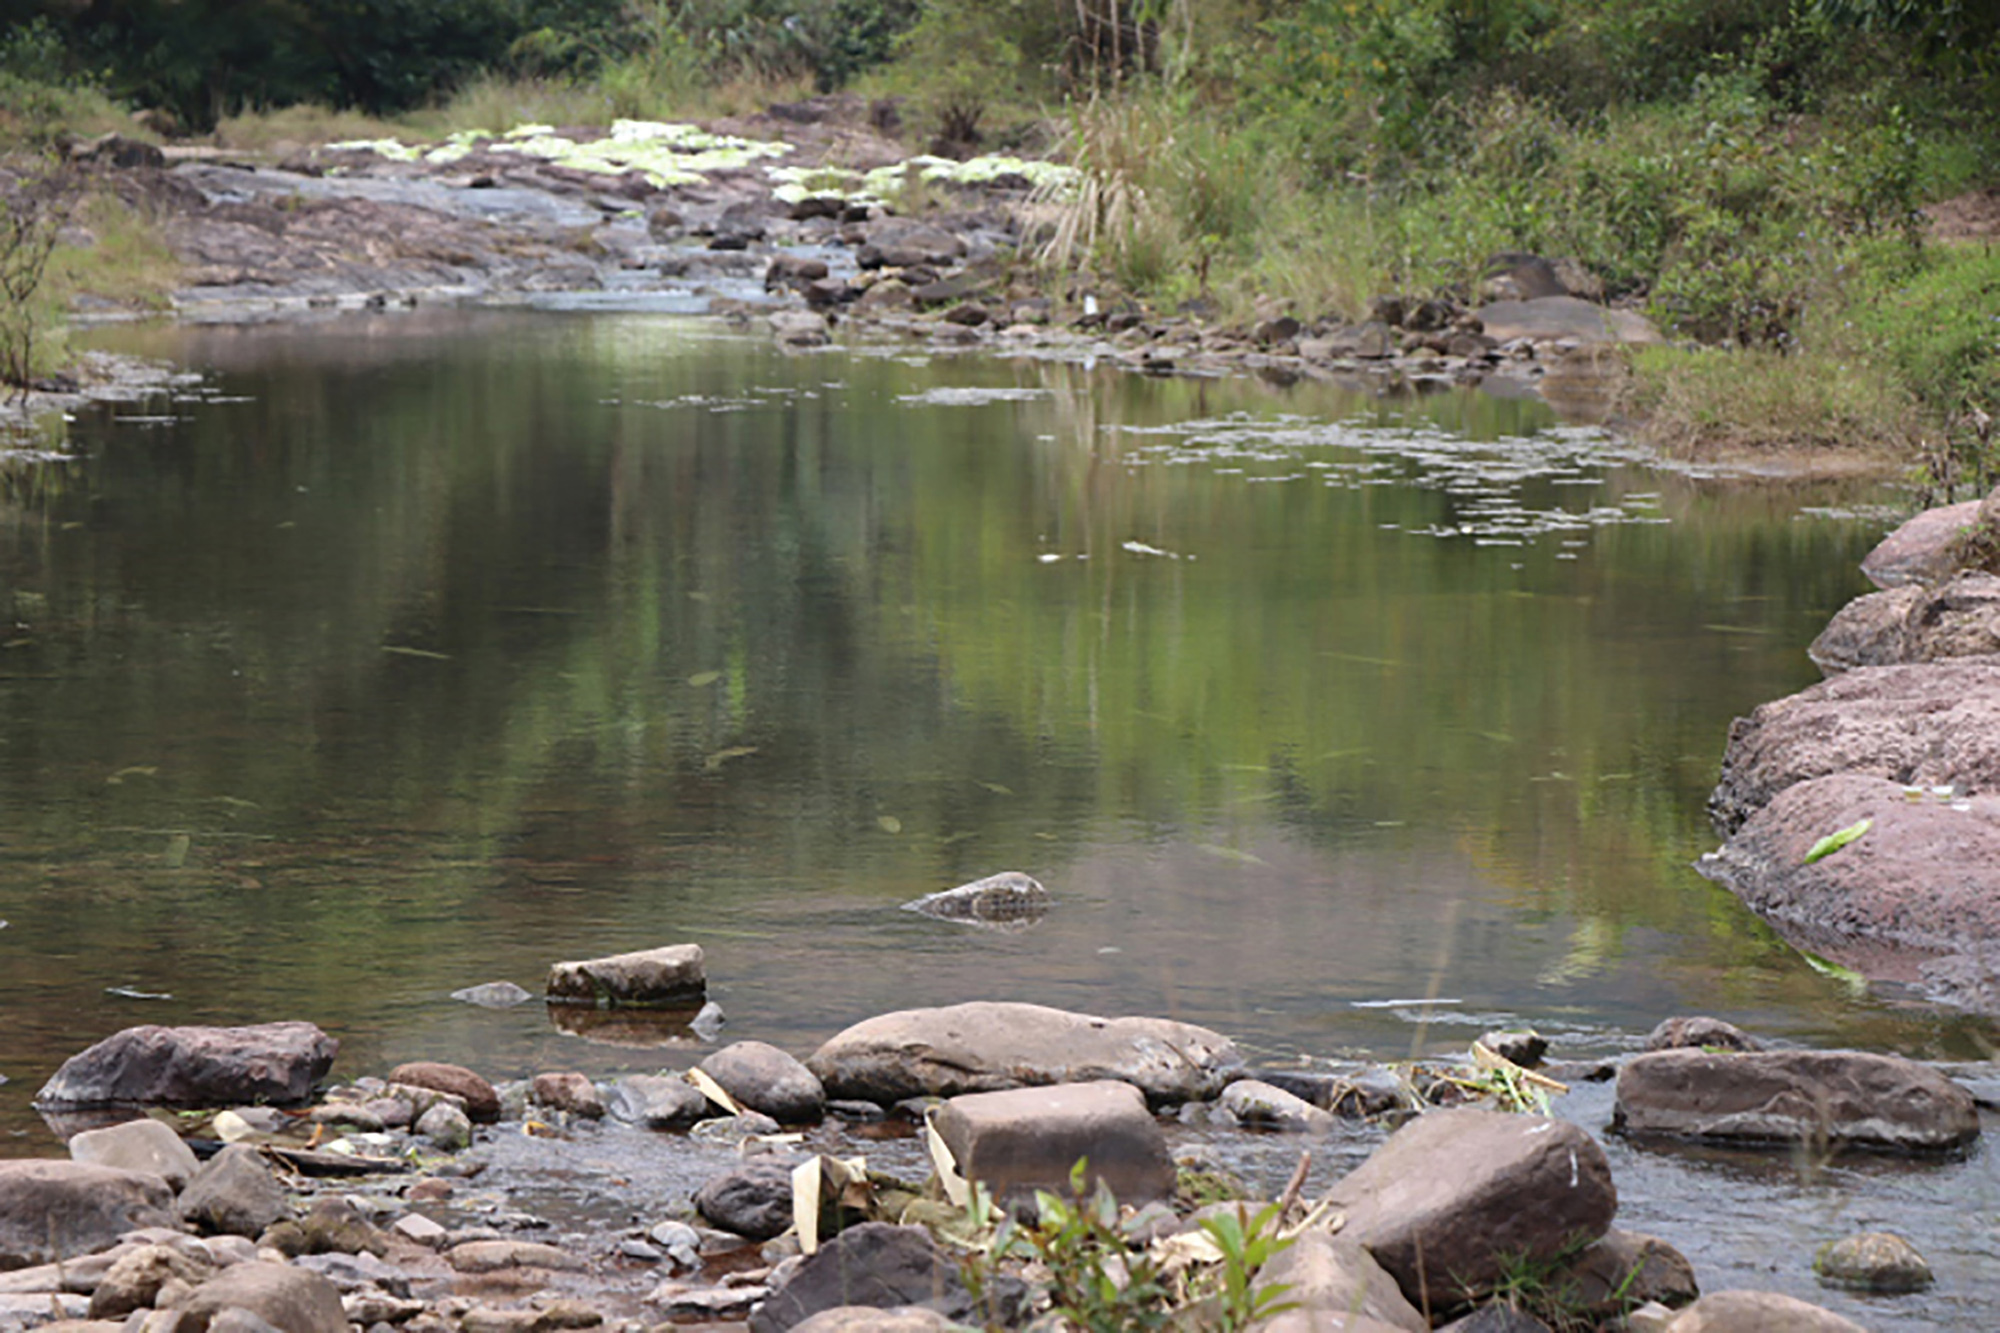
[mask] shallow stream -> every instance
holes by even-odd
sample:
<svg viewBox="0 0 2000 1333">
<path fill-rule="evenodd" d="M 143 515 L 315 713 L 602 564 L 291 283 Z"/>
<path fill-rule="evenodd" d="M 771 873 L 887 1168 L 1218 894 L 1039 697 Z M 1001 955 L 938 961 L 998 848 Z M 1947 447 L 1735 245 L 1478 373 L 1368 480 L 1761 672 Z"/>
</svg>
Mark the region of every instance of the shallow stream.
<svg viewBox="0 0 2000 1333">
<path fill-rule="evenodd" d="M 1992 1027 L 1865 992 L 1803 960 L 1689 864 L 1716 842 L 1702 811 L 1731 717 L 1817 679 L 1803 646 L 1863 583 L 1854 566 L 1906 499 L 1881 487 L 1732 480 L 1651 468 L 1598 432 L 1560 426 L 1540 402 L 1473 392 L 1372 396 L 1323 385 L 1148 379 L 1100 366 L 879 350 L 784 356 L 762 339 L 671 316 L 481 312 L 378 315 L 293 325 L 123 330 L 99 339 L 205 371 L 201 389 L 75 421 L 73 462 L 0 468 L 0 1075 L 0 1154 L 57 1150 L 27 1101 L 64 1057 L 124 1025 L 310 1018 L 340 1037 L 345 1076 L 420 1057 L 459 1061 L 492 1076 L 680 1068 L 705 1048 L 686 1032 L 564 1034 L 538 1005 L 493 1012 L 450 1000 L 454 988 L 507 979 L 537 991 L 549 962 L 694 940 L 728 1028 L 804 1053 L 845 1024 L 890 1009 L 991 997 L 1189 1019 L 1230 1033 L 1266 1063 L 1443 1053 L 1499 1023 L 1534 1024 L 1568 1057 L 1628 1050 L 1667 1014 L 1710 1012 L 1782 1041 L 1984 1061 Z M 1910 1234 L 1945 1278 L 1934 1296 L 1843 1307 L 1879 1327 L 2000 1327 L 2000 1185 L 1988 1154 L 1925 1168 L 1647 1152 L 1613 1144 L 1626 1222 L 1679 1244 L 1713 1285 L 1771 1285 L 1819 1300 L 1804 1258 L 1865 1220 Z M 1007 868 L 1041 878 L 1057 901 L 1046 921 L 1016 933 L 968 930 L 897 909 L 911 898 Z M 1579 1092 L 1573 1113 L 1601 1129 L 1609 1092 Z M 1291 1148 L 1254 1149 L 1281 1182 Z"/>
</svg>

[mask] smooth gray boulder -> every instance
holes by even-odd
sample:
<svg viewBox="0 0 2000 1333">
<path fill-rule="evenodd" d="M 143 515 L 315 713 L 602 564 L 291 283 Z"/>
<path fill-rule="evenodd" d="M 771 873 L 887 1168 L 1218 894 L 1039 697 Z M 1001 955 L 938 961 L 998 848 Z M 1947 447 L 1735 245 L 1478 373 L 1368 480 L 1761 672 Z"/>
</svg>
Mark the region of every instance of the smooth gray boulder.
<svg viewBox="0 0 2000 1333">
<path fill-rule="evenodd" d="M 173 1192 L 159 1175 L 73 1161 L 30 1159 L 0 1162 L 0 1270 L 26 1267 L 110 1249 L 126 1232 L 150 1226 L 174 1227 Z"/>
<path fill-rule="evenodd" d="M 306 1101 L 332 1064 L 339 1043 L 310 1022 L 282 1022 L 241 1027 L 146 1025 L 123 1030 L 68 1059 L 36 1095 L 35 1106 L 50 1109 L 126 1105 L 197 1107 L 249 1104 L 292 1105 Z"/>
<path fill-rule="evenodd" d="M 601 1007 L 628 1006 L 674 1007 L 700 1003 L 706 992 L 704 955 L 699 945 L 683 944 L 580 961 L 560 962 L 551 965 L 545 992 L 551 1001 Z"/>
<path fill-rule="evenodd" d="M 1243 1063 L 1235 1045 L 1220 1034 L 1188 1024 L 1153 1018 L 1099 1018 L 1022 1002 L 975 1002 L 942 1008 L 899 1011 L 857 1023 L 829 1040 L 806 1062 L 834 1100 L 868 1100 L 886 1105 L 915 1096 L 947 1097 L 1027 1086 L 1115 1079 L 1134 1084 L 1154 1107 L 1215 1097 Z"/>
<path fill-rule="evenodd" d="M 1709 797 L 1708 810 L 1718 830 L 1729 837 L 1787 788 L 1811 779 L 1844 772 L 1925 787 L 1948 785 L 1960 794 L 2000 789 L 2000 655 L 1850 670 L 1786 698 L 1765 703 L 1732 724 L 1717 786 Z"/>
<path fill-rule="evenodd" d="M 1172 1197 L 1178 1177 L 1164 1134 L 1138 1089 L 1127 1083 L 1109 1080 L 961 1095 L 935 1110 L 932 1123 L 965 1178 L 983 1183 L 997 1202 L 1013 1203 L 1031 1200 L 1038 1189 L 1066 1198 L 1071 1192 L 1072 1169 L 1087 1159 L 1086 1192 L 1103 1181 L 1120 1203 L 1133 1205 Z"/>
<path fill-rule="evenodd" d="M 654 1130 L 680 1129 L 692 1125 L 710 1114 L 708 1099 L 683 1078 L 654 1075 L 632 1075 L 621 1079 L 609 1089 L 606 1099 L 607 1110 L 613 1118 Z"/>
<path fill-rule="evenodd" d="M 1603 1150 L 1589 1134 L 1568 1121 L 1478 1109 L 1457 1109 L 1427 1113 L 1398 1130 L 1362 1165 L 1331 1187 L 1330 1198 L 1348 1220 L 1341 1234 L 1358 1242 L 1396 1278 L 1405 1296 L 1418 1307 L 1439 1311 L 1474 1301 L 1494 1290 L 1524 1263 L 1547 1263 L 1605 1235 L 1617 1207 L 1617 1194 Z"/>
<path fill-rule="evenodd" d="M 868 1222 L 843 1230 L 807 1259 L 749 1318 L 750 1333 L 785 1333 L 821 1312 L 845 1306 L 868 1306 L 887 1310 L 915 1306 L 935 1310 L 954 1320 L 967 1320 L 976 1308 L 954 1259 L 939 1249 L 925 1228 Z"/>
<path fill-rule="evenodd" d="M 183 1188 L 201 1166 L 194 1153 L 172 1128 L 156 1119 L 144 1118 L 74 1135 L 67 1143 L 72 1160 L 160 1175 L 175 1192 Z"/>
<path fill-rule="evenodd" d="M 2000 992 L 1993 966 L 2000 956 L 2000 795 L 1943 798 L 1875 777 L 1842 774 L 1808 780 L 1787 788 L 1743 824 L 1720 849 L 1696 864 L 1701 873 L 1730 889 L 1795 946 L 1879 981 L 1912 987 L 1937 1000 L 1984 1012 L 2000 1012 Z M 1838 849 L 1808 863 L 1807 856 L 1819 839 L 1865 822 L 1868 829 Z"/>
<path fill-rule="evenodd" d="M 903 909 L 947 921 L 978 926 L 1006 928 L 1024 928 L 1045 919 L 1052 901 L 1045 887 L 1027 874 L 1007 871 L 904 903 Z"/>
<path fill-rule="evenodd" d="M 1909 1152 L 1945 1151 L 1967 1145 L 1979 1136 L 1978 1112 L 1972 1093 L 1931 1068 L 1899 1057 L 1854 1051 L 1801 1051 L 1719 1052 L 1685 1049 L 1645 1053 L 1625 1063 L 1618 1076 L 1613 1128 L 1624 1133 L 1719 1141 L 1826 1144 Z"/>
<path fill-rule="evenodd" d="M 286 1191 L 271 1172 L 258 1148 L 243 1144 L 228 1146 L 201 1167 L 179 1198 L 179 1213 L 187 1224 L 205 1233 L 255 1237 L 290 1214 Z"/>
<path fill-rule="evenodd" d="M 217 1328 L 231 1311 L 244 1311 L 281 1333 L 348 1333 L 348 1325 L 337 1287 L 324 1277 L 290 1265 L 254 1261 L 230 1266 L 196 1289 L 177 1309 L 180 1328 Z"/>
<path fill-rule="evenodd" d="M 1667 1325 L 1664 1333 L 1867 1333 L 1863 1326 L 1822 1308 L 1776 1292 L 1738 1290 L 1710 1293 L 1689 1306 Z"/>
<path fill-rule="evenodd" d="M 705 1182 L 694 1195 L 695 1210 L 707 1221 L 720 1229 L 757 1240 L 767 1240 L 785 1231 L 794 1221 L 791 1172 L 798 1163 L 797 1158 L 753 1157 Z"/>
<path fill-rule="evenodd" d="M 1285 1288 L 1277 1299 L 1296 1306 L 1256 1325 L 1261 1333 L 1318 1333 L 1336 1328 L 1346 1333 L 1379 1333 L 1383 1330 L 1406 1330 L 1410 1333 L 1423 1333 L 1431 1327 L 1419 1309 L 1408 1301 L 1397 1282 L 1357 1241 L 1316 1228 L 1300 1234 L 1292 1245 L 1278 1254 L 1256 1276 L 1258 1289 Z"/>
<path fill-rule="evenodd" d="M 799 1060 L 777 1047 L 758 1041 L 740 1041 L 716 1051 L 701 1062 L 699 1067 L 740 1104 L 787 1125 L 814 1124 L 824 1117 L 827 1096 L 819 1078 Z"/>
</svg>

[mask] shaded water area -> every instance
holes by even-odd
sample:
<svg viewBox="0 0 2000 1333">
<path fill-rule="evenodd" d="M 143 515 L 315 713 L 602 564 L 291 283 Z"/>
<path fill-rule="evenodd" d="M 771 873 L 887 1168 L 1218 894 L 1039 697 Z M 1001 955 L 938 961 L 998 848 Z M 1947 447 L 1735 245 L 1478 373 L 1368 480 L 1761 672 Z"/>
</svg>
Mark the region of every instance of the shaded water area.
<svg viewBox="0 0 2000 1333">
<path fill-rule="evenodd" d="M 728 1029 L 803 1053 L 846 1024 L 891 1009 L 988 997 L 1184 1018 L 1231 1033 L 1261 1061 L 1446 1052 L 1498 1022 L 1533 1023 L 1569 1055 L 1626 1051 L 1662 1016 L 1707 1011 L 1782 1040 L 1984 1060 L 1990 1027 L 1855 990 L 1794 953 L 1689 864 L 1716 842 L 1702 811 L 1731 717 L 1817 679 L 1802 649 L 1849 596 L 1896 495 L 1851 486 L 1732 482 L 1646 468 L 1594 433 L 1559 427 L 1542 404 L 1474 392 L 1378 399 L 1325 386 L 1155 379 L 1057 362 L 858 353 L 790 356 L 707 323 L 658 316 L 384 314 L 307 326 L 122 331 L 103 340 L 209 372 L 201 391 L 75 422 L 76 460 L 0 472 L 0 1013 L 0 1154 L 57 1150 L 27 1100 L 66 1055 L 127 1024 L 311 1019 L 340 1037 L 346 1077 L 418 1057 L 462 1061 L 491 1076 L 681 1068 L 706 1048 L 687 1034 L 561 1033 L 538 1004 L 495 1013 L 450 1001 L 451 989 L 506 978 L 537 991 L 550 961 L 698 941 Z M 1707 1276 L 1813 1294 L 1802 1256 L 1884 1210 L 1941 1268 L 1936 1296 L 1845 1308 L 1882 1327 L 2000 1326 L 1999 1186 L 1989 1157 L 1919 1168 L 1649 1153 L 1613 1143 L 1626 1224 L 1667 1234 Z M 907 899 L 1006 868 L 1037 875 L 1057 899 L 1046 921 L 1016 933 L 971 930 L 896 910 Z M 1609 1093 L 1579 1092 L 1576 1115 L 1601 1129 Z"/>
</svg>

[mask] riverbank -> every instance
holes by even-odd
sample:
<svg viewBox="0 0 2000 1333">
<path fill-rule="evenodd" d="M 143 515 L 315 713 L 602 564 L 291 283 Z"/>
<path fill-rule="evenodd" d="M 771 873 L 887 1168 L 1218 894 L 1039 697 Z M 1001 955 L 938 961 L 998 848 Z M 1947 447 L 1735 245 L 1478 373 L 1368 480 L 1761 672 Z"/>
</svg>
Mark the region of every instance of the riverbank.
<svg viewBox="0 0 2000 1333">
<path fill-rule="evenodd" d="M 1479 1328 L 1503 1315 L 1519 1328 L 1756 1329 L 1783 1315 L 1822 1330 L 1943 1326 L 1979 1307 L 1953 1262 L 1936 1272 L 1907 1242 L 1825 1219 L 1821 1252 L 1763 1256 L 1784 1273 L 1769 1293 L 1711 1292 L 1696 1256 L 1743 1244 L 1713 1215 L 1644 1233 L 1625 1229 L 1613 1174 L 1682 1144 L 1743 1163 L 1825 1153 L 1820 1167 L 1893 1182 L 1949 1169 L 1991 1117 L 1969 1091 L 1926 1066 L 1887 1057 L 1774 1049 L 1716 1020 L 1672 1019 L 1627 1060 L 1564 1064 L 1532 1033 L 1487 1033 L 1464 1060 L 1312 1070 L 1257 1068 L 1223 1035 L 1163 1020 L 1086 1018 L 1036 1006 L 976 1004 L 882 1015 L 833 1036 L 802 1060 L 755 1040 L 726 1043 L 689 1067 L 599 1082 L 560 1068 L 497 1087 L 463 1066 L 427 1060 L 363 1075 L 337 1069 L 337 1043 L 309 1023 L 127 1030 L 70 1059 L 37 1097 L 76 1162 L 0 1164 L 0 1240 L 18 1268 L 0 1277 L 0 1320 L 15 1328 L 71 1317 L 83 1329 L 166 1326 L 172 1310 L 249 1309 L 276 1327 L 341 1333 L 349 1323 L 423 1330 L 885 1327 L 882 1307 L 925 1306 L 908 1327 L 1061 1328 L 1046 1307 L 1070 1301 L 1070 1327 L 1122 1327 L 1151 1313 L 1220 1328 L 1317 1327 L 1364 1310 L 1380 1329 Z M 699 951 L 680 946 L 551 968 L 549 1014 L 622 1018 L 623 1039 L 705 1025 Z M 1114 1181 L 1129 1222 L 1044 1221 L 1004 1242 L 957 1173 L 1001 1196 L 1036 1186 L 1064 1198 L 1077 1155 Z M 1110 1263 L 1162 1277 L 1159 1289 L 1134 1282 L 1086 1317 L 1070 1284 Z M 493 1007 L 538 1001 L 504 982 L 462 992 L 463 1002 Z M 610 1011 L 564 1003 L 572 976 L 617 999 Z M 1252 1250 L 1211 1227 L 1240 1200 Z M 619 1008 L 651 990 L 669 990 L 679 1009 Z M 1234 1305 L 1223 1277 L 1270 1295 Z M 1257 1308 L 1286 1302 L 1300 1310 L 1252 1319 Z"/>
<path fill-rule="evenodd" d="M 425 144 L 373 141 L 295 148 L 278 161 L 205 149 L 161 152 L 129 141 L 98 141 L 78 154 L 88 186 L 146 219 L 179 268 L 171 315 L 200 323 L 309 318 L 330 311 L 468 304 L 703 312 L 767 329 L 784 345 L 804 351 L 833 339 L 902 342 L 929 350 L 1108 361 L 1145 374 L 1328 380 L 1382 396 L 1477 384 L 1499 395 L 1540 394 L 1567 417 L 1658 438 L 1632 354 L 1665 347 L 1660 331 L 1631 306 L 1603 302 L 1604 281 L 1574 262 L 1516 253 L 1495 256 L 1477 293 L 1378 293 L 1355 315 L 1264 297 L 1247 319 L 1195 298 L 1163 312 L 1082 271 L 1050 270 L 1037 258 L 1062 232 L 1074 170 L 1020 159 L 911 157 L 873 128 L 860 98 L 824 97 L 704 127 L 623 121 L 606 131 L 534 129 Z M 1789 445 L 1736 432 L 1678 439 L 1680 458 L 1749 471 L 1795 475 L 1890 474 L 1912 461 L 1877 438 Z M 73 318 L 95 321 L 158 315 L 158 301 L 80 296 Z"/>
</svg>

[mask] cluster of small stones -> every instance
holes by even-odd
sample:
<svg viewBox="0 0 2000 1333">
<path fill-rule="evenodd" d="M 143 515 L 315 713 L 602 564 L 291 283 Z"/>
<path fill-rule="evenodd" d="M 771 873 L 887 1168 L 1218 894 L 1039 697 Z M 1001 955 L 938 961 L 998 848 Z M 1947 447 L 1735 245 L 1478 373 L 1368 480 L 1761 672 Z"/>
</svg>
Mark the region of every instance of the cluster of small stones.
<svg viewBox="0 0 2000 1333">
<path fill-rule="evenodd" d="M 1007 1206 L 1066 1188 L 1080 1158 L 1157 1237 L 1193 1229 L 1219 1205 L 1197 1206 L 1165 1134 L 1174 1121 L 1298 1135 L 1304 1145 L 1345 1118 L 1399 1125 L 1374 1154 L 1315 1200 L 1299 1198 L 1305 1167 L 1278 1202 L 1299 1237 L 1261 1277 L 1299 1304 L 1267 1327 L 1407 1329 L 1544 1328 L 1521 1310 L 1488 1324 L 1523 1262 L 1541 1266 L 1570 1314 L 1598 1326 L 1640 1330 L 1854 1329 L 1836 1314 L 1775 1293 L 1699 1293 L 1692 1267 L 1667 1241 L 1615 1228 L 1617 1193 L 1603 1149 L 1585 1129 L 1563 1120 L 1490 1108 L 1472 1065 L 1333 1074 L 1249 1070 L 1224 1036 L 1167 1019 L 1108 1019 L 998 1001 L 880 1015 L 834 1036 L 804 1061 L 761 1041 L 732 1042 L 681 1075 L 629 1076 L 608 1084 L 559 1070 L 500 1088 L 464 1066 L 423 1061 L 313 1092 L 292 1109 L 244 1104 L 243 1089 L 274 1102 L 325 1074 L 335 1043 L 309 1024 L 127 1030 L 72 1058 L 38 1099 L 54 1118 L 92 1106 L 92 1088 L 152 1088 L 178 1106 L 229 1107 L 199 1119 L 141 1118 L 70 1136 L 70 1160 L 0 1163 L 0 1329 L 45 1326 L 73 1332 L 528 1333 L 595 1326 L 627 1332 L 688 1321 L 747 1321 L 751 1330 L 1059 1326 L 1033 1270 L 990 1272 L 968 1287 L 950 1235 L 965 1213 L 951 1198 L 961 1175 Z M 1804 1141 L 1915 1152 L 1963 1149 L 1980 1130 L 1971 1095 L 1923 1064 L 1861 1053 L 1772 1050 L 1715 1019 L 1672 1019 L 1623 1066 L 1546 1064 L 1546 1042 L 1531 1033 L 1489 1033 L 1472 1055 L 1515 1076 L 1618 1079 L 1617 1132 L 1707 1140 L 1781 1153 Z M 533 1217 L 507 1213 L 468 1225 L 451 1203 L 478 1165 L 464 1150 L 491 1134 L 585 1136 L 605 1117 L 738 1148 L 739 1160 L 695 1190 L 689 1210 L 614 1239 L 522 1237 Z M 954 1169 L 925 1181 L 863 1175 L 782 1131 L 900 1119 L 927 1123 Z M 644 975 L 680 1004 L 704 977 L 689 945 L 552 967 L 550 995 L 591 977 L 592 996 L 645 1005 Z M 1839 1237 L 1813 1260 L 1827 1284 L 1879 1293 L 1916 1290 L 1930 1280 L 1922 1258 L 1896 1236 Z M 803 1173 L 824 1188 L 810 1232 L 830 1238 L 807 1254 L 794 1208 Z M 1025 875 L 982 881 L 984 893 L 1021 893 Z M 657 1274 L 635 1295 L 634 1270 Z"/>
</svg>

